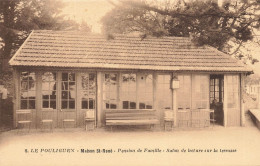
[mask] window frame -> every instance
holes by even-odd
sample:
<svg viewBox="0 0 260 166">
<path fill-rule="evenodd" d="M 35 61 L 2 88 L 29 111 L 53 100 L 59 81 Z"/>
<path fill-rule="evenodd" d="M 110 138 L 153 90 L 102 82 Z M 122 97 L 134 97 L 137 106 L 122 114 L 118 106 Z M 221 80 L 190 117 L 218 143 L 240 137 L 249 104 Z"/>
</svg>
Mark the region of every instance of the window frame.
<svg viewBox="0 0 260 166">
<path fill-rule="evenodd" d="M 125 71 L 122 71 L 118 72 L 103 72 L 102 75 L 102 93 L 103 93 L 102 97 L 102 101 L 103 109 L 115 109 L 115 110 L 120 109 L 126 109 L 126 110 L 130 109 L 134 110 L 141 109 L 139 104 L 138 89 L 138 84 L 139 80 L 138 79 L 141 73 L 142 74 L 147 74 L 152 76 L 152 82 L 154 81 L 154 72 L 137 72 Z M 137 107 L 133 108 L 130 108 L 130 104 L 129 107 L 127 108 L 123 108 L 123 101 L 121 97 L 122 89 L 122 78 L 123 74 L 135 74 L 136 81 L 135 82 L 135 106 Z M 111 108 L 109 105 L 109 108 L 106 107 L 106 101 L 109 101 L 104 98 L 104 93 L 107 93 L 108 91 L 104 89 L 105 79 L 105 75 L 107 74 L 116 74 L 117 76 L 117 80 L 116 84 L 117 84 L 116 108 Z M 152 83 L 152 108 L 144 108 L 147 109 L 154 109 L 154 84 Z M 131 103 L 127 103 L 129 104 Z"/>
<path fill-rule="evenodd" d="M 82 73 L 84 72 L 79 73 L 80 84 L 78 88 L 79 88 L 79 92 L 80 94 L 78 100 L 80 100 L 80 109 L 85 110 L 94 110 L 96 109 L 97 99 L 97 73 L 92 71 L 88 72 L 86 72 Z M 93 103 L 93 108 L 90 108 L 90 99 L 89 95 L 91 91 L 89 88 L 90 84 L 89 83 L 90 78 L 90 74 L 93 74 L 94 76 L 94 82 L 95 86 L 93 90 L 94 94 Z M 83 82 L 83 81 L 82 77 L 86 75 L 87 74 L 88 76 L 88 85 L 87 90 L 84 90 L 82 86 Z M 88 99 L 84 99 L 83 96 L 83 92 L 87 92 L 88 96 Z M 87 101 L 88 105 L 87 103 L 87 108 L 83 108 L 83 101 Z"/>
<path fill-rule="evenodd" d="M 36 110 L 37 100 L 37 72 L 28 70 L 23 70 L 19 72 L 18 77 L 19 77 L 18 80 L 19 80 L 18 83 L 19 83 L 18 87 L 19 91 L 18 90 L 19 94 L 18 92 L 19 100 L 19 108 L 22 109 L 27 109 Z M 30 86 L 30 82 L 33 82 L 29 80 L 29 76 L 26 81 L 23 81 L 22 78 L 22 73 L 24 72 L 28 72 L 30 76 L 30 73 L 34 73 L 34 78 L 35 80 L 33 81 L 34 85 L 34 90 L 30 90 L 29 87 L 26 88 L 26 90 L 22 90 L 22 83 L 25 82 L 27 83 L 27 87 L 28 86 Z M 34 99 L 33 99 L 29 97 L 25 98 L 27 99 L 22 99 L 22 93 L 25 92 L 28 94 L 29 94 L 29 91 L 34 91 L 35 97 L 34 95 Z M 26 101 L 26 106 L 27 106 L 26 108 L 22 108 L 22 101 Z M 30 101 L 34 101 L 34 108 L 30 108 Z"/>
<path fill-rule="evenodd" d="M 75 72 L 67 71 L 64 71 L 60 72 L 60 81 L 57 83 L 60 84 L 60 91 L 58 92 L 60 96 L 59 101 L 61 111 L 62 110 L 71 110 L 75 111 L 77 108 L 77 73 Z M 74 87 L 75 96 L 74 100 L 70 100 L 70 97 L 69 96 L 71 95 L 70 91 L 71 93 L 70 86 L 69 88 L 70 84 L 70 83 L 74 83 L 75 89 Z M 68 80 L 63 81 L 62 77 L 63 73 L 64 73 L 68 74 Z M 69 73 L 74 74 L 74 81 L 70 81 L 69 79 Z M 66 92 L 67 92 L 68 95 L 66 99 L 64 99 L 62 98 L 63 92 Z M 74 101 L 74 108 L 70 108 L 70 101 Z M 67 106 L 65 109 L 62 104 L 63 104 L 63 101 L 67 101 Z M 68 86 L 66 90 L 66 84 L 62 84 L 67 82 Z M 65 87 L 63 90 L 63 86 L 65 85 Z M 64 93 L 65 95 L 67 93 Z"/>
<path fill-rule="evenodd" d="M 49 103 L 48 102 L 49 107 L 47 108 L 51 108 L 53 107 L 50 107 L 50 102 L 52 101 L 56 101 L 56 108 L 53 108 L 54 109 L 58 109 L 58 85 L 59 84 L 58 79 L 58 72 L 52 71 L 45 71 L 40 73 L 41 83 L 41 90 L 40 88 L 41 96 L 41 108 L 45 108 L 47 107 L 43 107 L 43 103 L 44 101 L 48 101 Z M 49 99 L 44 99 L 43 96 L 43 91 L 47 91 L 47 90 L 43 90 L 43 84 L 44 80 L 43 82 L 42 78 L 44 74 L 45 73 L 55 73 L 56 75 L 56 80 L 54 81 L 48 81 L 49 85 L 51 82 L 55 82 L 56 89 L 54 90 L 52 90 L 56 93 L 56 97 L 55 99 L 51 99 L 49 94 Z M 51 89 L 47 89 L 49 90 Z"/>
</svg>

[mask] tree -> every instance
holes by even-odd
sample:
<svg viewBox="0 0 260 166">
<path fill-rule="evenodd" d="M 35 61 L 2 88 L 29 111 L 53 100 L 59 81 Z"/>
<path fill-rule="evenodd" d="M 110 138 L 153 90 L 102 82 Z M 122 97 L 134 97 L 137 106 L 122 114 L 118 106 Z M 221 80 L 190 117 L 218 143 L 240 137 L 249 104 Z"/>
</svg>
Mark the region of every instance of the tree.
<svg viewBox="0 0 260 166">
<path fill-rule="evenodd" d="M 122 0 L 117 3 L 110 1 L 114 6 L 114 9 L 107 14 L 102 20 L 104 29 L 105 32 L 110 34 L 117 33 L 124 33 L 141 32 L 143 37 L 148 35 L 160 37 L 161 36 L 168 36 L 191 37 L 197 45 L 204 45 L 206 44 L 214 47 L 224 52 L 228 52 L 231 54 L 236 54 L 241 57 L 239 50 L 244 43 L 253 39 L 254 30 L 259 29 L 260 25 L 260 0 L 239 0 L 233 1 L 229 0 L 225 0 L 221 6 L 218 5 L 217 1 L 211 0 L 206 1 L 196 0 L 190 1 L 180 0 L 172 1 L 166 0 L 162 2 L 154 0 L 152 1 L 132 1 Z M 235 47 L 236 48 L 232 53 L 230 49 Z M 251 62 L 256 62 L 253 58 Z"/>
<path fill-rule="evenodd" d="M 2 40 L 2 48 L 0 44 L 0 56 L 3 58 L 9 59 L 14 53 L 17 49 L 24 41 L 27 37 L 31 30 L 38 29 L 54 30 L 69 29 L 77 29 L 79 26 L 75 21 L 71 20 L 65 20 L 63 15 L 60 14 L 62 9 L 64 5 L 61 1 L 57 0 L 0 0 L 0 37 Z"/>
</svg>

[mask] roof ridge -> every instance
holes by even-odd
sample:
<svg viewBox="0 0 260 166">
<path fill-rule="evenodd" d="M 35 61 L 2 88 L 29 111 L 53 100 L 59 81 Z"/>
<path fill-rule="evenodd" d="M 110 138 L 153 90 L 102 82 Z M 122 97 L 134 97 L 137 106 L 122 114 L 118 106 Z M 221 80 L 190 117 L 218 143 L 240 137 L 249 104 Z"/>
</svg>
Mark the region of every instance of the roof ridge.
<svg viewBox="0 0 260 166">
<path fill-rule="evenodd" d="M 124 37 L 137 38 L 141 38 L 141 34 L 122 34 L 118 33 L 108 34 L 102 34 L 90 32 L 83 31 L 77 30 L 34 30 L 35 33 L 46 32 L 63 33 L 61 34 L 68 33 L 85 34 L 87 34 L 93 36 L 98 36 L 105 37 L 109 35 L 111 35 L 115 37 Z M 159 39 L 166 39 L 164 38 L 173 39 L 181 39 L 190 40 L 190 42 L 192 38 L 190 37 L 186 37 L 170 36 L 164 36 L 158 37 L 149 35 L 148 34 L 146 38 Z"/>
</svg>

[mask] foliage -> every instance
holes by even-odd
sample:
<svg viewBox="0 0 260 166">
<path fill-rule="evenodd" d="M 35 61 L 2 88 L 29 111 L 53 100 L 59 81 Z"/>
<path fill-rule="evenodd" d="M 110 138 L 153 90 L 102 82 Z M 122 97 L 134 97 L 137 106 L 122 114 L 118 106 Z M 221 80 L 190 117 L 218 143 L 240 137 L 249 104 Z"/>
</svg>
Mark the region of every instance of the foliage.
<svg viewBox="0 0 260 166">
<path fill-rule="evenodd" d="M 116 33 L 127 33 L 140 32 L 145 35 L 142 36 L 150 35 L 159 37 L 164 36 L 192 37 L 194 42 L 199 45 L 203 45 L 207 44 L 225 52 L 231 52 L 232 46 L 236 45 L 237 47 L 232 54 L 238 53 L 240 47 L 244 43 L 253 39 L 253 33 L 255 29 L 259 29 L 260 23 L 260 0 L 237 0 L 232 1 L 225 0 L 221 7 L 214 0 L 202 1 L 196 0 L 187 2 L 184 0 L 169 1 L 171 0 L 159 1 L 154 0 L 147 1 L 143 0 L 139 1 L 124 1 L 122 0 L 117 3 L 110 1 L 114 5 L 114 9 L 107 14 L 102 20 L 103 24 L 103 30 L 107 33 L 111 34 Z"/>
<path fill-rule="evenodd" d="M 32 30 L 36 29 L 55 30 L 65 30 L 78 29 L 79 25 L 75 21 L 71 20 L 66 20 L 64 15 L 60 14 L 64 5 L 60 0 L 0 0 L 0 37 L 2 40 L 1 42 L 3 42 L 2 49 L 0 45 L 0 55 L 5 58 L 10 58 Z"/>
</svg>

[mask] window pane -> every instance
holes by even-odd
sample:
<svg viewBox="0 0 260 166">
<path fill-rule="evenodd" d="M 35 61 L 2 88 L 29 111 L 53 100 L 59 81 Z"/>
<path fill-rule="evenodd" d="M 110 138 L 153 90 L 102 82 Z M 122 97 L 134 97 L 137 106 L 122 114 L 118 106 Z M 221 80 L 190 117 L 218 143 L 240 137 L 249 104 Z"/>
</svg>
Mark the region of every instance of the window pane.
<svg viewBox="0 0 260 166">
<path fill-rule="evenodd" d="M 62 81 L 68 81 L 68 73 L 62 73 Z"/>
<path fill-rule="evenodd" d="M 69 95 L 70 99 L 75 99 L 76 97 L 76 87 L 77 86 L 73 85 L 71 87 L 70 85 L 70 89 L 69 93 L 70 91 L 70 97 Z"/>
<path fill-rule="evenodd" d="M 53 99 L 51 100 L 56 99 L 56 94 L 55 93 L 51 95 L 50 94 L 50 99 Z"/>
<path fill-rule="evenodd" d="M 81 77 L 82 85 L 81 89 L 84 90 L 88 90 L 89 86 L 89 76 L 87 75 L 85 75 Z"/>
<path fill-rule="evenodd" d="M 21 94 L 21 99 L 27 99 L 28 97 L 28 92 L 26 91 L 22 91 Z"/>
<path fill-rule="evenodd" d="M 95 84 L 96 78 L 95 80 L 96 74 L 94 73 L 82 73 L 81 80 L 81 93 L 82 109 L 94 109 L 95 107 L 95 101 L 94 103 L 96 96 L 96 82 Z M 103 99 L 105 99 L 105 93 L 103 93 Z"/>
<path fill-rule="evenodd" d="M 68 99 L 68 92 L 66 91 L 62 91 L 62 99 Z"/>
<path fill-rule="evenodd" d="M 138 95 L 139 105 L 139 109 L 150 109 L 152 108 L 153 98 L 153 75 L 151 74 L 139 74 L 138 77 L 137 82 L 138 80 Z"/>
<path fill-rule="evenodd" d="M 158 91 L 157 90 L 158 98 L 158 107 L 161 109 L 171 109 L 172 105 L 172 92 L 170 88 L 170 81 L 171 77 L 172 76 L 164 74 L 166 75 L 158 75 L 158 81 L 157 85 Z"/>
<path fill-rule="evenodd" d="M 62 89 L 61 93 L 62 103 L 62 108 L 65 109 L 75 109 L 75 100 L 72 100 L 76 98 L 76 86 L 75 77 L 75 73 L 70 73 L 70 72 L 68 73 L 62 73 Z"/>
<path fill-rule="evenodd" d="M 26 72 L 21 72 L 20 77 L 21 82 L 20 86 L 21 104 L 21 109 L 35 109 L 36 90 L 36 85 L 35 81 L 36 81 L 35 73 L 34 72 L 30 72 L 24 71 Z"/>
<path fill-rule="evenodd" d="M 35 100 L 29 100 L 29 109 L 35 109 Z"/>
<path fill-rule="evenodd" d="M 227 77 L 228 92 L 227 94 L 228 108 L 238 108 L 239 106 L 239 79 L 238 80 L 239 76 L 237 75 L 230 75 L 228 76 Z"/>
<path fill-rule="evenodd" d="M 89 109 L 94 109 L 95 107 L 95 100 L 94 99 L 90 99 L 89 102 Z"/>
<path fill-rule="evenodd" d="M 24 91 L 29 89 L 28 86 L 29 88 L 28 81 L 22 81 L 21 84 L 21 90 Z"/>
<path fill-rule="evenodd" d="M 49 82 L 44 82 L 46 81 L 42 82 L 42 90 L 44 91 L 48 91 L 50 88 Z"/>
<path fill-rule="evenodd" d="M 129 109 L 129 101 L 123 101 L 123 109 Z"/>
<path fill-rule="evenodd" d="M 84 101 L 86 100 L 82 101 L 82 109 L 88 109 L 88 101 Z"/>
<path fill-rule="evenodd" d="M 68 82 L 62 82 L 62 90 L 69 90 L 68 87 Z"/>
<path fill-rule="evenodd" d="M 177 90 L 177 95 L 178 109 L 187 109 L 191 107 L 191 75 L 179 75 L 178 77 L 180 84 L 179 90 L 178 88 Z"/>
<path fill-rule="evenodd" d="M 42 95 L 42 99 L 49 99 L 49 95 Z"/>
<path fill-rule="evenodd" d="M 70 81 L 75 81 L 75 74 L 74 73 L 70 73 L 68 74 L 69 80 Z"/>
<path fill-rule="evenodd" d="M 109 73 L 111 74 L 106 74 L 104 75 L 103 90 L 103 101 L 105 105 L 105 108 L 110 109 L 116 109 L 117 107 L 117 101 L 118 95 L 117 97 L 118 91 L 118 82 L 117 74 Z M 93 94 L 93 91 L 92 92 Z"/>
<path fill-rule="evenodd" d="M 49 108 L 49 101 L 43 101 L 43 103 L 42 107 L 45 108 Z"/>
<path fill-rule="evenodd" d="M 62 101 L 62 109 L 67 109 L 68 107 L 68 102 L 66 101 Z"/>
<path fill-rule="evenodd" d="M 75 101 L 74 100 L 70 100 L 69 103 L 69 107 L 70 109 L 74 109 L 75 107 Z"/>
<path fill-rule="evenodd" d="M 136 109 L 136 99 L 137 95 L 136 88 L 136 74 L 130 73 L 126 74 L 122 74 L 122 79 L 121 77 L 122 84 L 121 88 L 122 86 L 120 97 L 122 100 L 123 108 L 126 109 Z M 127 106 L 126 107 L 126 102 L 129 105 Z"/>
<path fill-rule="evenodd" d="M 209 84 L 210 82 L 209 75 L 203 74 L 197 74 L 193 76 L 192 83 L 194 89 L 194 93 L 192 95 L 192 102 L 195 104 L 192 104 L 196 107 L 193 107 L 194 109 L 209 108 Z"/>
<path fill-rule="evenodd" d="M 56 73 L 52 72 L 46 72 L 42 74 L 42 96 L 43 102 L 42 104 L 43 108 L 51 108 L 56 109 Z"/>
<path fill-rule="evenodd" d="M 21 109 L 27 109 L 28 108 L 27 101 L 28 100 L 21 100 Z"/>
<path fill-rule="evenodd" d="M 56 109 L 56 101 L 50 101 L 50 108 Z"/>
</svg>

